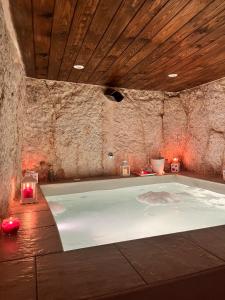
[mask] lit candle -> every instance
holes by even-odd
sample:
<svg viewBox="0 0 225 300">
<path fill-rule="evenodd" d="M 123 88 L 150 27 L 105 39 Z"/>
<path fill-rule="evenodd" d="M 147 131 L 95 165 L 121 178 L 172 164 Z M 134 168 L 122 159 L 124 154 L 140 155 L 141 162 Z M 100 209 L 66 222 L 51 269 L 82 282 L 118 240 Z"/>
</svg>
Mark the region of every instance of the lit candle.
<svg viewBox="0 0 225 300">
<path fill-rule="evenodd" d="M 171 167 L 171 171 L 172 173 L 176 173 L 180 172 L 180 163 L 178 158 L 173 158 L 172 160 Z"/>
<path fill-rule="evenodd" d="M 7 234 L 12 234 L 17 232 L 20 226 L 20 222 L 18 218 L 11 217 L 7 219 L 4 219 L 1 226 L 2 227 L 2 231 Z"/>
<path fill-rule="evenodd" d="M 33 198 L 33 191 L 32 187 L 28 186 L 24 188 L 23 191 L 23 198 Z"/>
</svg>

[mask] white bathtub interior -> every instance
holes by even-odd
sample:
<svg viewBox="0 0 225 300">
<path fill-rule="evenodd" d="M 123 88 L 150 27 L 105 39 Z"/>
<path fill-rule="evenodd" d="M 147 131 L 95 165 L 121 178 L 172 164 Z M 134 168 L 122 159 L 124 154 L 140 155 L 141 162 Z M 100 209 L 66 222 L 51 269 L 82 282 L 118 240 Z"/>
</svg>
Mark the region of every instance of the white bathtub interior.
<svg viewBox="0 0 225 300">
<path fill-rule="evenodd" d="M 172 176 L 167 176 L 89 181 L 70 183 L 44 185 L 40 186 L 48 202 L 58 227 L 64 250 L 78 249 L 105 244 L 184 231 L 220 225 L 225 224 L 225 185 L 198 179 L 190 178 L 183 176 Z"/>
</svg>

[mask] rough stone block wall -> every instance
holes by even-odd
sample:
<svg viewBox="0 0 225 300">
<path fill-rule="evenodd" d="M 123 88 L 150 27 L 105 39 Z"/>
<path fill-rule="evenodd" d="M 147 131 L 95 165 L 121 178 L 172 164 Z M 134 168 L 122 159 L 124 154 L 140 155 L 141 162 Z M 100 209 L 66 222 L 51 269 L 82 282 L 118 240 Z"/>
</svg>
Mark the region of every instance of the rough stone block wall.
<svg viewBox="0 0 225 300">
<path fill-rule="evenodd" d="M 21 143 L 22 111 L 25 94 L 25 84 L 23 67 L 20 61 L 20 58 L 8 31 L 4 18 L 3 10 L 0 2 L 0 218 L 6 214 L 8 202 L 14 198 L 16 190 L 20 180 L 21 168 Z"/>
<path fill-rule="evenodd" d="M 25 125 L 23 133 L 23 169 L 38 167 L 40 161 L 44 161 L 53 165 L 55 172 L 60 169 L 64 169 L 66 177 L 81 177 L 111 174 L 116 174 L 121 160 L 128 159 L 133 169 L 146 165 L 150 156 L 160 155 L 162 143 L 162 123 L 164 94 L 160 92 L 130 90 L 120 89 L 126 98 L 120 103 L 112 102 L 105 97 L 103 87 L 97 86 L 27 78 L 27 99 Z M 110 160 L 108 156 L 109 151 L 114 154 L 114 159 Z"/>
<path fill-rule="evenodd" d="M 187 170 L 208 175 L 221 175 L 225 162 L 225 78 L 196 88 L 178 93 L 166 93 L 167 97 L 164 106 L 164 136 L 163 134 L 164 145 L 163 150 L 164 156 L 170 158 L 176 156 L 181 158 Z"/>
<path fill-rule="evenodd" d="M 221 175 L 222 169 L 225 163 L 225 79 L 223 79 L 210 83 L 188 91 L 185 91 L 180 94 L 181 102 L 187 118 L 185 147 L 184 158 L 184 162 L 188 169 L 200 173 Z"/>
<path fill-rule="evenodd" d="M 25 127 L 23 133 L 23 169 L 38 167 L 40 161 L 44 161 L 53 165 L 55 171 L 64 169 L 66 177 L 85 177 L 118 173 L 119 165 L 122 160 L 127 159 L 133 169 L 147 165 L 149 157 L 162 155 L 170 162 L 173 157 L 180 157 L 186 169 L 200 173 L 215 175 L 220 175 L 225 161 L 225 107 L 224 103 L 225 87 L 225 79 L 220 80 L 191 90 L 178 93 L 168 93 L 120 89 L 126 98 L 120 103 L 109 101 L 104 95 L 104 88 L 99 86 L 50 81 L 26 78 L 27 100 L 24 113 L 25 117 Z M 114 155 L 114 159 L 110 160 L 107 155 L 111 151 Z"/>
</svg>

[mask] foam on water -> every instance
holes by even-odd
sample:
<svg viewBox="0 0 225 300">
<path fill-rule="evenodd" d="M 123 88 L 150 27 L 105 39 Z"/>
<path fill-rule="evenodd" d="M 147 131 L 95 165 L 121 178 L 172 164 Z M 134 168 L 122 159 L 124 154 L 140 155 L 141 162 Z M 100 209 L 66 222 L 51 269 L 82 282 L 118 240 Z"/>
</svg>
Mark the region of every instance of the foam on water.
<svg viewBox="0 0 225 300">
<path fill-rule="evenodd" d="M 102 190 L 58 196 L 48 196 L 46 197 L 55 218 L 63 245 L 64 250 L 76 249 L 104 244 L 165 234 L 225 224 L 225 195 L 206 190 L 177 183 L 162 183 L 155 184 L 122 188 L 110 190 Z"/>
</svg>

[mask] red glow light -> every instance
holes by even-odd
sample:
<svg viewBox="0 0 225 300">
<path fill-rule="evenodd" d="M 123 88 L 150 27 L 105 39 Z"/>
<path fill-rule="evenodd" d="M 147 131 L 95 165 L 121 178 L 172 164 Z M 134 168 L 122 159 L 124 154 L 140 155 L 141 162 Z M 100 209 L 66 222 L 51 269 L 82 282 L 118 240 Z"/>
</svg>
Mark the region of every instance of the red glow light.
<svg viewBox="0 0 225 300">
<path fill-rule="evenodd" d="M 176 163 L 180 160 L 177 158 L 173 158 L 173 162 Z"/>
<path fill-rule="evenodd" d="M 7 219 L 4 219 L 1 226 L 2 227 L 2 231 L 7 234 L 12 234 L 17 232 L 20 226 L 20 222 L 18 218 L 11 217 Z"/>
<path fill-rule="evenodd" d="M 33 188 L 28 186 L 24 188 L 23 191 L 23 197 L 26 198 L 33 198 Z"/>
</svg>

